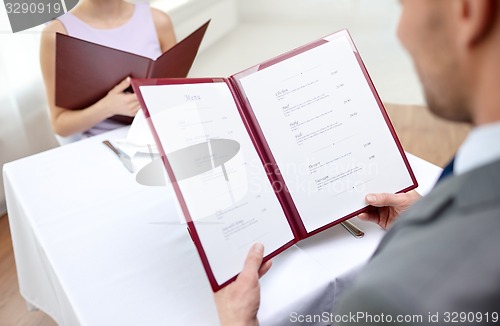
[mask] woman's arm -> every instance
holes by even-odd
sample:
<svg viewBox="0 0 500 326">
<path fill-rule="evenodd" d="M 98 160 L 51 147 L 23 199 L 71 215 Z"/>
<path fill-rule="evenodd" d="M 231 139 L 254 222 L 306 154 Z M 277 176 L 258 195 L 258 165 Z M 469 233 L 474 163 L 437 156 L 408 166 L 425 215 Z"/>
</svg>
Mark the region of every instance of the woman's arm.
<svg viewBox="0 0 500 326">
<path fill-rule="evenodd" d="M 117 114 L 129 116 L 134 116 L 139 108 L 139 104 L 135 94 L 127 94 L 122 92 L 130 86 L 130 82 L 127 78 L 113 88 L 105 97 L 87 108 L 80 110 L 71 110 L 59 107 L 55 105 L 55 68 L 56 32 L 67 34 L 65 29 L 61 22 L 54 20 L 46 26 L 42 34 L 40 52 L 40 62 L 46 90 L 46 94 L 51 116 L 51 122 L 54 132 L 62 136 L 66 136 L 87 130 L 104 120 Z"/>
</svg>

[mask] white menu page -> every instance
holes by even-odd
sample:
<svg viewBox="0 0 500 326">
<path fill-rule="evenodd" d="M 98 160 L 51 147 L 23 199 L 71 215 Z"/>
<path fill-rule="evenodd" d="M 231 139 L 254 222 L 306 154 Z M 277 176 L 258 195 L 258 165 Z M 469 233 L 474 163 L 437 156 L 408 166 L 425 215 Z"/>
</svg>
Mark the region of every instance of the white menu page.
<svg viewBox="0 0 500 326">
<path fill-rule="evenodd" d="M 257 241 L 264 244 L 267 255 L 295 238 L 293 234 L 260 160 L 243 123 L 228 87 L 224 82 L 175 85 L 141 86 L 140 90 L 163 148 L 172 166 L 177 181 L 217 282 L 221 284 L 238 274 L 241 270 L 250 246 Z"/>
<path fill-rule="evenodd" d="M 333 35 L 326 43 L 249 75 L 240 79 L 241 84 L 300 215 L 307 231 L 310 232 L 367 206 L 363 197 L 369 192 L 395 192 L 403 190 L 413 184 L 409 173 L 372 92 L 353 52 L 353 47 L 346 33 Z"/>
</svg>

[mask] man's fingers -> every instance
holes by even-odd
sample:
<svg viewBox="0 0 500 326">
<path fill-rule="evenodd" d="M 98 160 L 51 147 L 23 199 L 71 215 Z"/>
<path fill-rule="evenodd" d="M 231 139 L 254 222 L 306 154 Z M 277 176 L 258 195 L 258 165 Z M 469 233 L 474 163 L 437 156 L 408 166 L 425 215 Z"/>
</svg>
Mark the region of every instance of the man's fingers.
<svg viewBox="0 0 500 326">
<path fill-rule="evenodd" d="M 358 213 L 358 218 L 362 220 L 372 222 L 377 223 L 379 222 L 379 218 L 378 214 L 376 214 L 368 212 L 364 212 L 359 214 Z"/>
<path fill-rule="evenodd" d="M 259 270 L 259 278 L 265 275 L 269 270 L 272 266 L 272 260 L 268 260 L 268 261 L 262 264 Z"/>
</svg>

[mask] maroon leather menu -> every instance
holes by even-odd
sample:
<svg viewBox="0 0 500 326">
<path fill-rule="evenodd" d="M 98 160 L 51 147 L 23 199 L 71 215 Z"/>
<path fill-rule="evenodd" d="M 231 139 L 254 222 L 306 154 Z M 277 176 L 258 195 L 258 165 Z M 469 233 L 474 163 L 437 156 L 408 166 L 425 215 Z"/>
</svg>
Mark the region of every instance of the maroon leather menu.
<svg viewBox="0 0 500 326">
<path fill-rule="evenodd" d="M 135 78 L 165 78 L 186 77 L 193 63 L 210 21 L 206 23 L 155 60 L 131 53 L 104 46 L 59 33 L 56 36 L 56 88 L 55 101 L 56 105 L 68 109 L 76 110 L 86 108 L 105 96 L 111 89 L 128 76 Z M 130 124 L 133 117 L 115 116 L 113 119 Z"/>
<path fill-rule="evenodd" d="M 331 227 L 368 209 L 364 199 L 367 193 L 390 192 L 405 192 L 417 187 L 417 182 L 393 127 L 357 50 L 348 32 L 343 30 L 226 78 L 178 79 L 134 79 L 132 83 L 159 149 L 180 208 L 213 290 L 217 291 L 234 280 L 241 269 L 249 248 L 255 242 L 264 243 L 266 261 L 299 241 Z"/>
</svg>

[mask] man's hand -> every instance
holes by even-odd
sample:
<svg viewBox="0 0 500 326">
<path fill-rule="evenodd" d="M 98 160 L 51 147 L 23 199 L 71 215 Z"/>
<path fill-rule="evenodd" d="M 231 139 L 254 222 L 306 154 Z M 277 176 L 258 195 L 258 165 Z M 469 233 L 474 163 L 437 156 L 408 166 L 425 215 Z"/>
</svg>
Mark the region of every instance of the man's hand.
<svg viewBox="0 0 500 326">
<path fill-rule="evenodd" d="M 225 287 L 214 294 L 215 301 L 217 308 L 221 325 L 224 326 L 231 325 L 258 325 L 257 314 L 260 304 L 260 289 L 259 278 L 265 274 L 271 267 L 271 261 L 262 264 L 264 251 L 263 245 L 259 243 L 253 245 L 248 254 L 242 271 L 234 282 Z"/>
<path fill-rule="evenodd" d="M 415 191 L 413 190 L 407 193 L 393 194 L 384 193 L 376 194 L 368 194 L 365 199 L 368 204 L 372 206 L 368 211 L 357 215 L 360 219 L 373 222 L 386 229 L 392 224 L 399 215 L 410 207 L 414 203 L 422 197 Z"/>
</svg>

